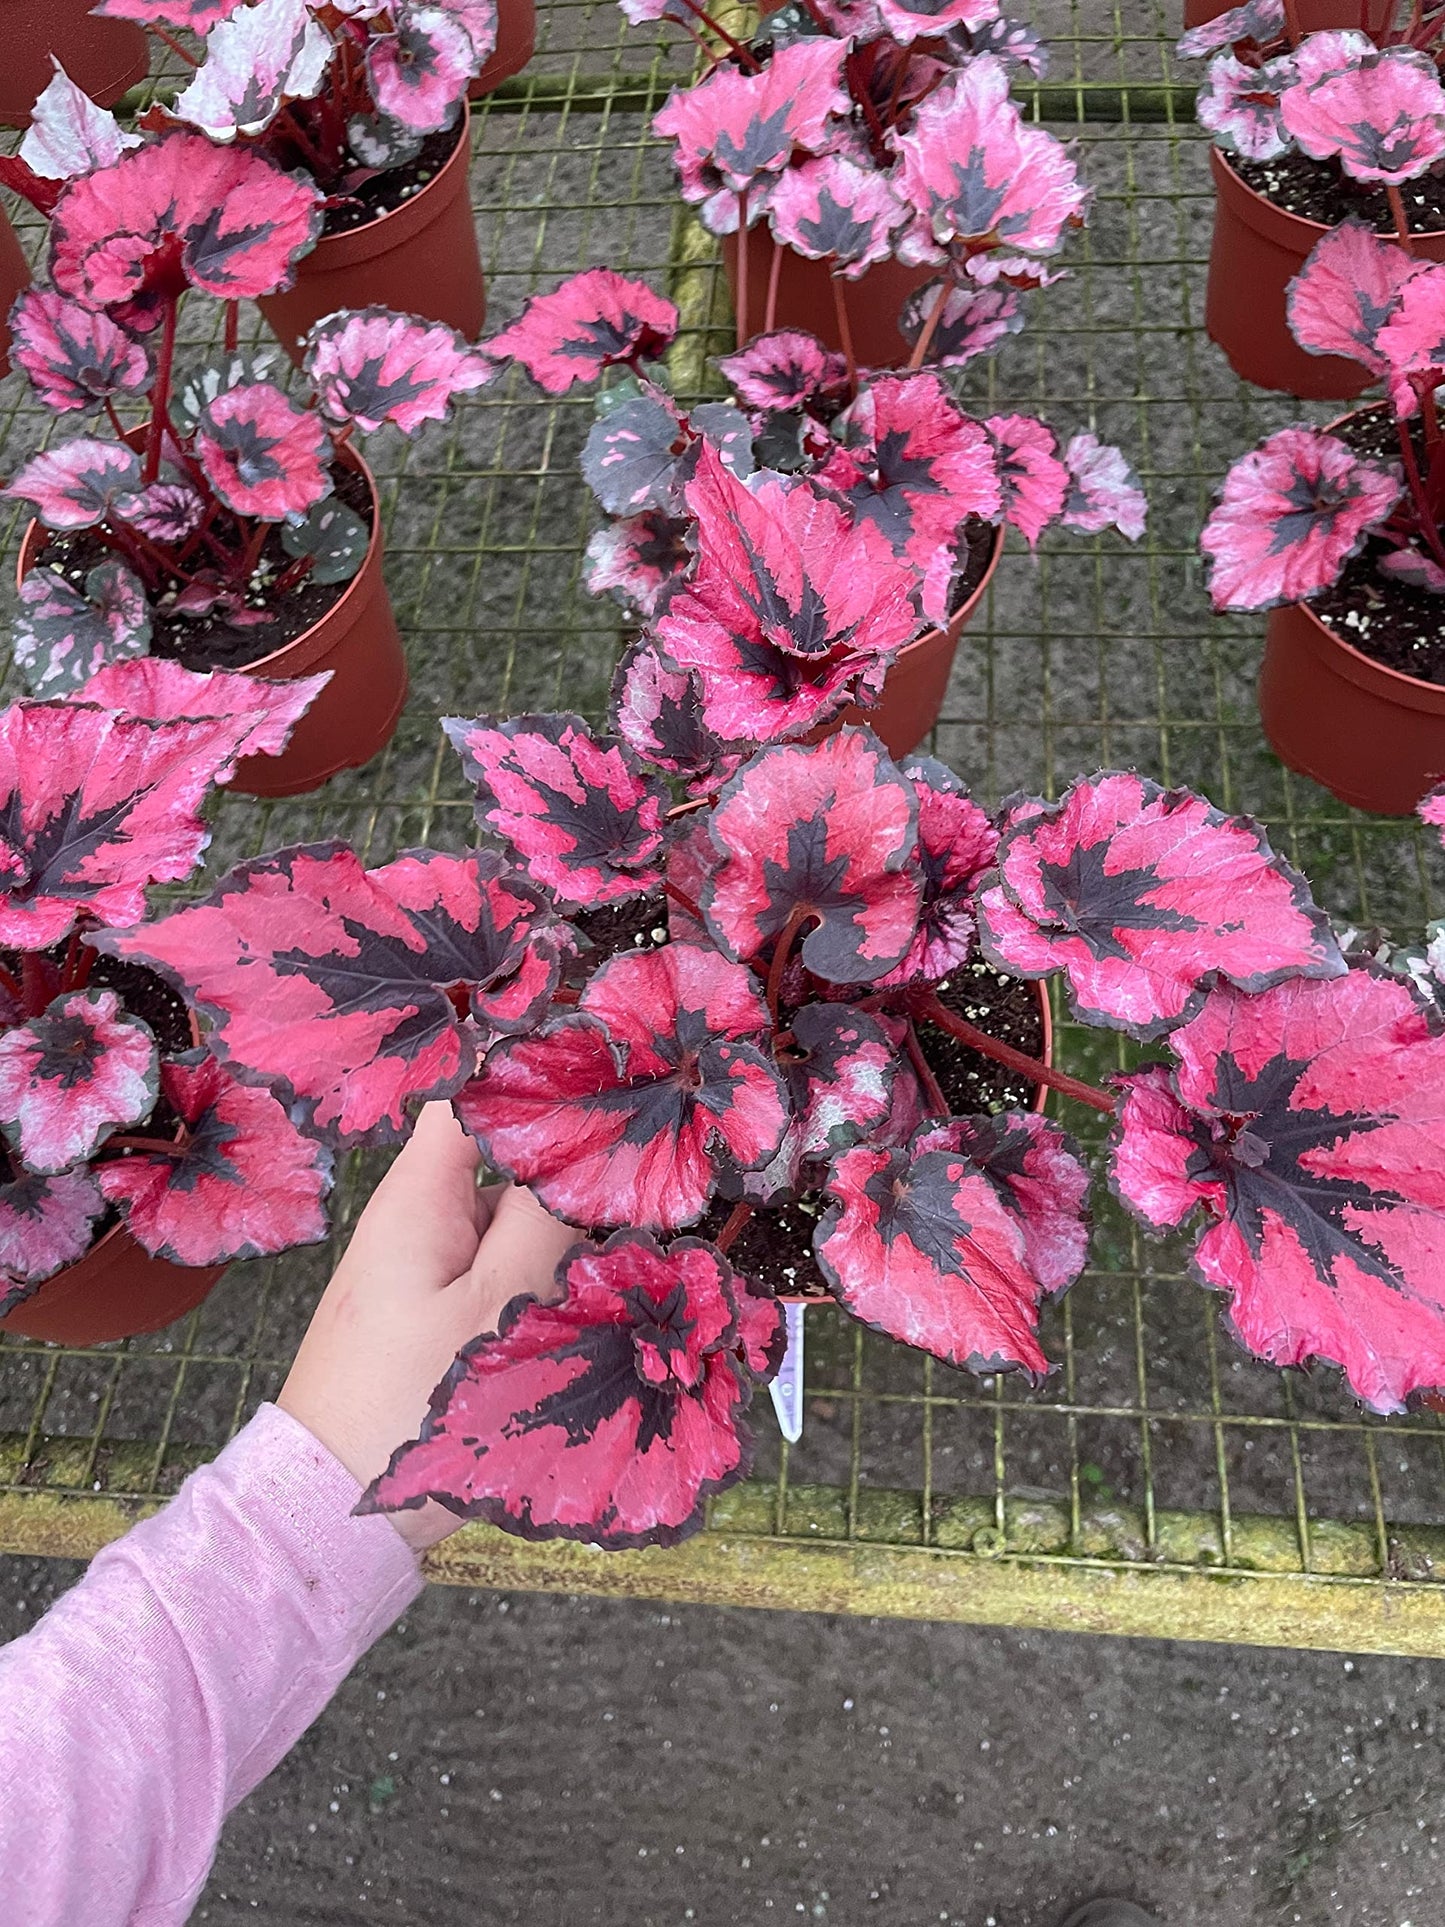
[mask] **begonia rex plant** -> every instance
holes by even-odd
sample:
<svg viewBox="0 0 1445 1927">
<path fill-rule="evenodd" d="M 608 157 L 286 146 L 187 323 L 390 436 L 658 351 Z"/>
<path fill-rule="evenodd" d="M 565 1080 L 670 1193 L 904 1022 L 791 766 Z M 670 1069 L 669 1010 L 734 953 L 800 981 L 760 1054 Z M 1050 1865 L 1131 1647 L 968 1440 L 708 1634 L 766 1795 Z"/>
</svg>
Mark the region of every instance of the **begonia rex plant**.
<svg viewBox="0 0 1445 1927">
<path fill-rule="evenodd" d="M 25 289 L 11 309 L 12 359 L 54 414 L 99 419 L 102 430 L 54 443 L 22 465 L 5 492 L 30 504 L 50 539 L 23 580 L 14 656 L 37 695 L 73 690 L 104 664 L 146 655 L 166 624 L 166 652 L 203 667 L 240 632 L 254 632 L 253 658 L 270 652 L 266 636 L 294 592 L 313 584 L 342 585 L 361 567 L 372 535 L 364 500 L 354 507 L 336 495 L 350 435 L 390 422 L 406 433 L 445 414 L 452 396 L 487 380 L 487 364 L 448 327 L 378 309 L 335 313 L 311 331 L 304 365 L 311 393 L 298 399 L 273 372 L 270 358 L 235 352 L 238 302 L 284 286 L 320 228 L 320 194 L 310 182 L 243 148 L 226 148 L 182 129 L 134 145 L 60 74 L 36 113 L 47 177 L 22 158 L 21 186 L 50 211 L 49 282 Z M 224 353 L 196 365 L 177 355 L 181 303 L 198 294 L 225 303 Z"/>
<path fill-rule="evenodd" d="M 19 702 L 0 712 L 0 1312 L 9 1312 L 59 1271 L 81 1259 L 117 1218 L 148 1252 L 181 1265 L 206 1266 L 269 1253 L 324 1237 L 332 1158 L 325 1146 L 299 1132 L 269 1091 L 237 1081 L 202 1042 L 175 997 L 152 973 L 99 954 L 98 941 L 142 918 L 148 885 L 182 880 L 196 867 L 209 837 L 199 812 L 214 783 L 229 781 L 242 755 L 278 754 L 326 677 L 275 684 L 234 674 L 194 675 L 173 663 L 137 662 L 108 667 L 66 702 Z"/>
<path fill-rule="evenodd" d="M 1030 28 L 1002 17 L 996 0 L 958 0 L 918 10 L 894 0 L 796 0 L 765 17 L 749 45 L 740 44 L 697 0 L 621 0 L 633 22 L 666 18 L 687 25 L 714 57 L 710 72 L 674 93 L 653 121 L 654 132 L 672 139 L 683 194 L 715 235 L 736 234 L 766 221 L 773 245 L 762 332 L 773 329 L 782 250 L 830 264 L 840 338 L 849 342 L 847 306 L 838 278 L 856 280 L 884 259 L 940 270 L 905 310 L 904 331 L 923 344 L 919 360 L 968 359 L 986 328 L 1012 331 L 1023 324 L 1016 293 L 1057 278 L 1051 263 L 1069 228 L 1082 225 L 1088 198 L 1067 148 L 1045 128 L 1027 123 L 1009 95 L 1011 75 L 1021 67 L 1045 71 L 1044 48 Z M 737 254 L 739 348 L 750 331 L 746 247 Z M 940 321 L 951 313 L 969 350 L 944 356 L 932 344 Z"/>
<path fill-rule="evenodd" d="M 441 1503 L 523 1534 L 619 1546 L 671 1542 L 699 1526 L 706 1496 L 745 1475 L 752 1451 L 744 1415 L 753 1384 L 777 1371 L 783 1340 L 776 1286 L 825 1291 L 866 1324 L 957 1366 L 1045 1375 L 1038 1314 L 1086 1262 L 1089 1174 L 1077 1145 L 1027 1100 L 1043 1084 L 1110 1118 L 1109 1179 L 1130 1209 L 1156 1231 L 1202 1216 L 1192 1263 L 1203 1282 L 1226 1293 L 1242 1340 L 1278 1364 L 1333 1359 L 1361 1398 L 1382 1411 L 1445 1381 L 1445 1226 L 1433 1197 L 1445 1136 L 1445 1026 L 1411 983 L 1346 959 L 1304 883 L 1251 822 L 1122 770 L 1077 779 L 1057 802 L 1017 799 L 993 817 L 936 761 L 893 762 L 866 728 L 736 753 L 712 738 L 694 674 L 665 671 L 617 690 L 607 731 L 566 714 L 450 721 L 485 830 L 508 854 L 417 852 L 369 871 L 345 845 L 302 845 L 237 865 L 204 901 L 103 941 L 182 986 L 231 1075 L 274 1091 L 303 1128 L 333 1144 L 402 1139 L 421 1101 L 447 1098 L 488 1159 L 579 1231 L 553 1307 L 520 1297 L 456 1359 L 420 1431 L 366 1495 L 371 1510 Z M 1062 975 L 1075 1017 L 1155 1044 L 1163 1060 L 1096 1090 L 986 1030 L 989 987 Z M 980 1057 L 1023 1093 L 996 1110 L 949 1100 Z"/>
<path fill-rule="evenodd" d="M 415 160 L 427 138 L 457 125 L 468 85 L 495 50 L 497 29 L 496 0 L 425 0 L 425 4 L 376 0 L 102 0 L 95 10 L 102 15 L 140 20 L 197 71 L 169 106 L 153 111 L 151 125 L 174 119 L 219 142 L 249 145 L 286 170 L 309 174 L 331 207 L 344 207 L 380 175 Z M 200 56 L 172 35 L 178 27 L 203 36 Z"/>
<path fill-rule="evenodd" d="M 1177 47 L 1184 58 L 1210 57 L 1208 82 L 1199 95 L 1198 118 L 1219 145 L 1248 161 L 1265 162 L 1293 152 L 1328 165 L 1341 185 L 1361 196 L 1384 189 L 1399 238 L 1408 244 L 1410 221 L 1401 188 L 1432 173 L 1445 155 L 1445 90 L 1437 67 L 1445 47 L 1445 15 L 1432 7 L 1404 7 L 1391 0 L 1381 9 L 1362 8 L 1360 28 L 1301 35 L 1289 0 L 1251 0 L 1184 35 Z"/>
<path fill-rule="evenodd" d="M 1372 559 L 1379 579 L 1445 596 L 1445 443 L 1437 416 L 1436 389 L 1445 378 L 1445 267 L 1417 261 L 1360 224 L 1347 223 L 1323 236 L 1289 290 L 1288 319 L 1295 340 L 1310 353 L 1350 356 L 1387 383 L 1386 401 L 1328 430 L 1302 425 L 1278 430 L 1231 468 L 1200 539 L 1211 566 L 1210 591 L 1216 608 L 1258 610 L 1317 596 L 1336 582 L 1351 559 L 1364 550 Z"/>
<path fill-rule="evenodd" d="M 677 310 L 643 283 L 595 268 L 536 298 L 485 349 L 492 361 L 512 357 L 549 394 L 609 374 L 583 454 L 583 472 L 610 520 L 589 543 L 589 586 L 656 620 L 652 642 L 627 659 L 622 676 L 697 675 L 707 727 L 725 742 L 758 743 L 824 723 L 848 703 L 876 701 L 889 661 L 926 629 L 947 623 L 981 573 L 1000 528 L 1011 522 L 1032 546 L 1054 524 L 1094 534 L 1112 525 L 1134 540 L 1144 528 L 1145 498 L 1121 453 L 1085 431 L 1062 448 L 1044 423 L 1015 413 L 976 419 L 956 399 L 936 368 L 872 376 L 851 391 L 847 362 L 811 335 L 790 329 L 759 337 L 718 363 L 733 396 L 683 409 L 671 394 L 660 361 L 678 329 Z"/>
</svg>

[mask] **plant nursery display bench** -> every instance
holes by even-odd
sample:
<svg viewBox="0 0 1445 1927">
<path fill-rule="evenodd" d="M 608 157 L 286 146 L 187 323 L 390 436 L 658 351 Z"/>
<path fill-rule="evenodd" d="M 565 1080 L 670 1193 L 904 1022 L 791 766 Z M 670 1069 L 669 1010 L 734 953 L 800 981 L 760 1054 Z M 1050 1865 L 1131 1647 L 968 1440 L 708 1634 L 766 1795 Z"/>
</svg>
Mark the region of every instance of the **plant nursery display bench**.
<svg viewBox="0 0 1445 1927">
<path fill-rule="evenodd" d="M 530 1541 L 472 1521 L 428 1556 L 437 1582 L 1198 1639 L 1445 1656 L 1445 1418 L 1417 1402 L 1385 1417 L 1362 1409 L 1334 1367 L 1281 1370 L 1246 1351 L 1189 1268 L 1193 1232 L 1153 1240 L 1098 1178 L 1088 1268 L 1039 1318 L 1047 1376 L 967 1372 L 896 1341 L 824 1298 L 801 1311 L 801 1365 L 781 1426 L 765 1391 L 755 1393 L 750 1476 L 707 1499 L 704 1528 L 678 1545 L 607 1551 L 573 1540 Z M 1060 799 L 1080 771 L 1106 767 L 1207 794 L 1220 811 L 1255 820 L 1329 913 L 1368 945 L 1413 943 L 1445 909 L 1445 853 L 1436 830 L 1410 816 L 1364 815 L 1282 764 L 1262 733 L 1256 691 L 1266 616 L 1213 612 L 1197 539 L 1225 473 L 1246 447 L 1300 420 L 1300 403 L 1241 382 L 1205 334 L 1203 301 L 1213 193 L 1208 136 L 1193 123 L 1190 75 L 1170 58 L 1179 10 L 1125 0 L 1116 10 L 1036 8 L 1053 64 L 1011 83 L 1026 123 L 1067 141 L 1092 205 L 1058 258 L 1069 278 L 1027 296 L 1027 323 L 958 373 L 960 405 L 975 418 L 1035 417 L 1125 449 L 1151 504 L 1142 536 L 1046 528 L 1033 555 L 1015 529 L 978 588 L 935 723 L 921 746 L 991 811 L 1018 794 Z M 343 839 L 370 869 L 412 849 L 465 852 L 474 840 L 475 767 L 502 751 L 459 730 L 466 768 L 441 737 L 442 718 L 539 718 L 558 710 L 600 727 L 619 658 L 637 649 L 638 623 L 586 584 L 604 517 L 580 470 L 584 450 L 611 418 L 587 385 L 538 386 L 498 355 L 496 375 L 405 438 L 384 427 L 365 446 L 385 539 L 385 582 L 406 653 L 409 693 L 394 734 L 374 759 L 300 796 L 215 792 L 201 890 L 264 850 Z M 697 63 L 694 41 L 664 22 L 629 27 L 611 0 L 555 0 L 537 9 L 535 58 L 469 104 L 469 195 L 486 280 L 487 342 L 573 273 L 606 266 L 674 303 L 680 322 L 637 405 L 714 410 L 729 388 L 714 364 L 737 350 L 724 244 L 680 197 L 670 144 L 650 124 Z M 163 1500 L 277 1390 L 337 1251 L 388 1154 L 340 1149 L 329 1240 L 231 1266 L 197 1307 L 160 1331 L 94 1347 L 0 1331 L 0 1552 L 86 1558 Z M 1162 1051 L 1089 1024 L 1059 995 L 1044 1023 L 1057 1071 L 1097 1091 Z M 13 479 L 57 428 L 18 370 L 0 383 L 0 472 Z M 1102 1172 L 1110 1120 L 1063 1090 L 1043 1108 Z M 5 208 L 31 261 L 44 254 L 43 221 L 7 198 Z M 31 510 L 6 498 L 0 530 L 12 562 Z M 157 46 L 146 91 L 185 82 L 173 53 Z M 248 353 L 275 341 L 248 306 L 234 347 Z M 194 303 L 179 322 L 219 346 L 214 314 Z M 767 248 L 748 264 L 752 303 L 766 303 Z M 783 958 L 770 985 L 775 1028 L 788 1002 Z M 156 890 L 157 919 L 199 894 Z M 11 668 L 3 699 L 25 693 Z"/>
</svg>

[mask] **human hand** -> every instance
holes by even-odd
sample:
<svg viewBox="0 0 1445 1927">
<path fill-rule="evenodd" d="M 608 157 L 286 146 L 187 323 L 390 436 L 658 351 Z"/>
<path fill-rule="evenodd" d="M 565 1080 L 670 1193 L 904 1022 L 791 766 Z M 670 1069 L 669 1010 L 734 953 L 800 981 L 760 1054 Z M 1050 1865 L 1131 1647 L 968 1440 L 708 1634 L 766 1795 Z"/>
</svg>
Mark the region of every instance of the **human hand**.
<svg viewBox="0 0 1445 1927">
<path fill-rule="evenodd" d="M 581 1234 L 549 1216 L 528 1191 L 510 1184 L 478 1189 L 479 1152 L 446 1103 L 426 1104 L 413 1134 L 367 1203 L 341 1262 L 322 1296 L 277 1402 L 304 1426 L 365 1486 L 385 1468 L 394 1449 L 417 1434 L 430 1397 L 461 1347 L 482 1333 L 492 1332 L 507 1301 L 525 1291 L 549 1302 L 562 1296 L 554 1277 L 556 1264 Z M 461 1523 L 446 1507 L 431 1505 L 386 1516 L 417 1551 L 438 1542 Z"/>
</svg>

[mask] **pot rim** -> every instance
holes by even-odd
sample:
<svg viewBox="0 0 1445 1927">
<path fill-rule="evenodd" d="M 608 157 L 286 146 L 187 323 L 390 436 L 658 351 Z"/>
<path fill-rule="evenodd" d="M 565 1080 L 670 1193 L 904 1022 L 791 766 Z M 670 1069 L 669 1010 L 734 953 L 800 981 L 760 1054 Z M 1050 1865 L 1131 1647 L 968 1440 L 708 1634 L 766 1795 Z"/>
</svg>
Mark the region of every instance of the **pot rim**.
<svg viewBox="0 0 1445 1927">
<path fill-rule="evenodd" d="M 1251 187 L 1239 173 L 1231 156 L 1211 140 L 1209 152 L 1217 189 L 1237 193 L 1254 216 L 1250 224 L 1262 238 L 1281 243 L 1287 238 L 1292 246 L 1301 246 L 1301 233 L 1312 237 L 1303 247 L 1306 255 L 1322 236 L 1335 231 L 1335 224 L 1321 222 L 1293 213 Z M 1445 258 L 1445 225 L 1437 228 L 1412 232 L 1412 240 L 1424 244 L 1426 259 Z M 1395 232 L 1390 225 L 1369 230 L 1378 236 L 1388 238 Z"/>
<path fill-rule="evenodd" d="M 294 292 L 309 266 L 321 271 L 354 266 L 383 253 L 431 223 L 429 214 L 419 219 L 416 211 L 434 205 L 438 190 L 454 187 L 458 172 L 465 178 L 470 164 L 470 100 L 464 95 L 453 148 L 444 163 L 415 194 L 358 226 L 319 237 L 314 247 L 296 261 L 290 284 L 258 298 L 262 310 L 272 298 L 283 299 Z"/>
<path fill-rule="evenodd" d="M 889 668 L 912 654 L 937 645 L 940 638 L 957 640 L 988 589 L 1004 550 L 1005 542 L 1005 524 L 1001 519 L 993 528 L 993 538 L 989 558 L 979 580 L 964 602 L 944 623 L 936 623 L 901 647 Z M 860 708 L 858 712 L 866 724 L 870 711 Z"/>
<path fill-rule="evenodd" d="M 318 630 L 336 620 L 352 598 L 359 595 L 369 575 L 379 566 L 383 537 L 379 490 L 374 474 L 359 451 L 347 445 L 338 450 L 335 457 L 364 475 L 371 494 L 371 524 L 369 544 L 361 563 L 334 602 L 301 633 L 267 655 L 245 664 L 237 673 L 262 676 L 270 680 L 289 680 L 306 672 L 303 664 L 286 674 L 273 667 L 314 640 Z M 25 526 L 16 562 L 16 589 L 36 564 L 44 548 L 40 538 L 57 532 L 44 530 L 38 517 L 32 517 Z M 144 426 L 127 432 L 127 439 L 140 439 L 145 433 Z"/>
</svg>

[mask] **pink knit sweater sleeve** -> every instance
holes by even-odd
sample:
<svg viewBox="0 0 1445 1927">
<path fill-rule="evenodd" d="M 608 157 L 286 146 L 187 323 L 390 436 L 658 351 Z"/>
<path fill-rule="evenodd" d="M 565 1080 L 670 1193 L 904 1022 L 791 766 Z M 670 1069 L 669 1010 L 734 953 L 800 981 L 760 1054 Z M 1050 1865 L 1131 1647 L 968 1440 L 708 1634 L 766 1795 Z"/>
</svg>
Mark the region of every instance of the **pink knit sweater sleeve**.
<svg viewBox="0 0 1445 1927">
<path fill-rule="evenodd" d="M 305 1429 L 275 1406 L 264 1406 L 214 1463 L 192 1475 L 169 1506 L 110 1546 L 32 1631 L 0 1651 L 0 1921 L 19 1927 L 164 1927 L 186 1920 L 208 1874 L 224 1816 L 274 1767 L 321 1710 L 360 1655 L 391 1625 L 422 1588 L 416 1559 L 385 1517 L 352 1518 L 359 1485 Z"/>
</svg>

